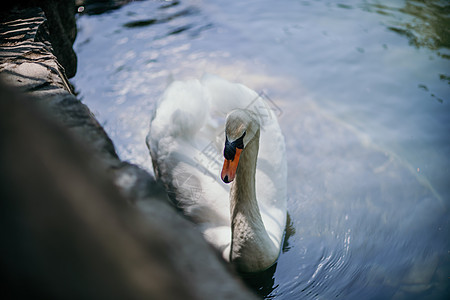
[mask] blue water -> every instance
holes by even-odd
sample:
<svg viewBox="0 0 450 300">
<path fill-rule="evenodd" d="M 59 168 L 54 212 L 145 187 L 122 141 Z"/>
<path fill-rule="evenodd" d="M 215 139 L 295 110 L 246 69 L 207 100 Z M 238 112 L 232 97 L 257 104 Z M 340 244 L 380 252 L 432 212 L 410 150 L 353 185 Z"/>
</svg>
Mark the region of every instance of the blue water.
<svg viewBox="0 0 450 300">
<path fill-rule="evenodd" d="M 449 295 L 450 257 L 449 190 L 450 166 L 450 41 L 449 5 L 446 1 L 348 1 L 214 1 L 145 1 L 128 4 L 117 10 L 96 16 L 83 15 L 78 18 L 78 35 L 75 46 L 79 61 L 77 74 L 73 81 L 82 99 L 93 111 L 115 143 L 121 158 L 135 163 L 152 172 L 151 162 L 145 143 L 151 114 L 167 83 L 173 80 L 199 77 L 205 72 L 217 74 L 229 80 L 240 82 L 268 96 L 280 110 L 279 120 L 286 139 L 289 170 L 288 189 L 288 206 L 291 222 L 288 227 L 286 244 L 272 279 L 261 285 L 260 294 L 271 299 L 443 299 Z"/>
</svg>

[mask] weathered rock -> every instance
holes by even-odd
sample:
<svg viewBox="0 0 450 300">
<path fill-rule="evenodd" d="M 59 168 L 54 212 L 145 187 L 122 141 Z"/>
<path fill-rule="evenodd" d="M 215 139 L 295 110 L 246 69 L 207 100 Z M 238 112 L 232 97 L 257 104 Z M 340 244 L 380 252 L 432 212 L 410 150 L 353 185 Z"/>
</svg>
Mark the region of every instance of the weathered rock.
<svg viewBox="0 0 450 300">
<path fill-rule="evenodd" d="M 5 78 L 11 85 L 19 87 L 22 91 L 29 92 L 35 91 L 44 92 L 48 91 L 53 92 L 57 89 L 61 88 L 67 91 L 71 91 L 66 77 L 64 69 L 58 62 L 53 52 L 53 48 L 49 40 L 49 36 L 47 26 L 47 20 L 41 8 L 34 7 L 29 9 L 19 10 L 13 9 L 6 19 L 4 19 L 0 25 L 0 72 L 4 73 L 6 72 L 9 76 Z"/>
<path fill-rule="evenodd" d="M 13 90 L 0 86 L 0 218 L 0 238 L 4 246 L 0 247 L 1 272 L 7 280 L 3 291 L 18 298 L 111 299 L 252 299 L 253 295 L 248 292 L 190 222 L 177 212 L 151 175 L 134 165 L 119 160 L 112 142 L 86 106 L 73 95 L 69 84 L 48 40 L 45 15 L 40 8 L 30 8 L 24 11 L 14 11 L 18 19 L 0 23 L 0 79 L 8 84 Z"/>
<path fill-rule="evenodd" d="M 42 9 L 34 7 L 19 11 L 14 9 L 9 19 L 0 25 L 0 73 L 2 80 L 26 94 L 32 95 L 35 100 L 51 112 L 52 116 L 81 137 L 95 149 L 99 152 L 99 156 L 108 166 L 117 167 L 120 163 L 111 140 L 100 125 L 92 115 L 88 108 L 79 101 L 73 94 L 69 83 L 62 68 L 53 52 L 53 46 L 47 41 L 48 36 L 46 18 Z M 13 15 L 17 19 L 12 19 Z"/>
<path fill-rule="evenodd" d="M 0 15 L 1 24 L 7 24 L 14 21 L 14 24 L 9 24 L 8 28 L 13 30 L 24 29 L 27 23 L 30 27 L 34 25 L 33 15 L 32 9 L 40 9 L 46 14 L 45 23 L 40 27 L 45 27 L 44 31 L 48 35 L 40 41 L 48 43 L 53 47 L 53 52 L 64 69 L 66 75 L 70 78 L 75 76 L 77 67 L 77 57 L 72 47 L 76 37 L 77 30 L 75 16 L 75 0 L 61 0 L 57 1 L 51 0 L 16 0 L 7 2 L 2 4 L 2 11 Z M 33 34 L 32 30 L 29 34 Z M 31 14 L 27 15 L 28 11 Z"/>
</svg>

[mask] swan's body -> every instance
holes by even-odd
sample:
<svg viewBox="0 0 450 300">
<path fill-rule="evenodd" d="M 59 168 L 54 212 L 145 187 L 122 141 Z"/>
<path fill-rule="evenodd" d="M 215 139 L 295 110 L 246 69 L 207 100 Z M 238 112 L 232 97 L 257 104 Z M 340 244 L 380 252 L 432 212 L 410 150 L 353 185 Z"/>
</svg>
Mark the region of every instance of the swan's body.
<svg viewBox="0 0 450 300">
<path fill-rule="evenodd" d="M 222 252 L 224 258 L 233 262 L 240 271 L 247 272 L 261 271 L 271 266 L 276 260 L 279 254 L 286 221 L 286 164 L 284 140 L 275 115 L 266 102 L 253 91 L 240 84 L 234 84 L 213 76 L 205 76 L 201 81 L 173 82 L 164 94 L 153 118 L 147 140 L 152 158 L 156 176 L 163 182 L 171 197 L 198 226 L 207 240 Z M 221 171 L 224 154 L 226 159 L 222 173 L 223 181 L 232 183 L 226 185 L 221 179 Z"/>
</svg>

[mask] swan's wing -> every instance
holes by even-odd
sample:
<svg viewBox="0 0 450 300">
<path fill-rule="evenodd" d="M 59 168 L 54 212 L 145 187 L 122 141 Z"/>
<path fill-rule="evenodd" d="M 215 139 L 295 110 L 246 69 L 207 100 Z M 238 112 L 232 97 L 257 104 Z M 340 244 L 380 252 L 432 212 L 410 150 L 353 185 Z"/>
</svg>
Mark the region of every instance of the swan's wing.
<svg viewBox="0 0 450 300">
<path fill-rule="evenodd" d="M 229 224 L 229 206 L 228 195 L 229 187 L 220 181 L 220 164 L 218 160 L 220 151 L 215 142 L 213 134 L 218 128 L 209 115 L 210 102 L 200 82 L 196 80 L 183 82 L 175 81 L 167 89 L 161 99 L 150 126 L 150 131 L 147 137 L 147 142 L 152 158 L 156 176 L 163 182 L 171 198 L 176 201 L 188 216 L 198 223 L 206 223 L 217 226 Z"/>
</svg>

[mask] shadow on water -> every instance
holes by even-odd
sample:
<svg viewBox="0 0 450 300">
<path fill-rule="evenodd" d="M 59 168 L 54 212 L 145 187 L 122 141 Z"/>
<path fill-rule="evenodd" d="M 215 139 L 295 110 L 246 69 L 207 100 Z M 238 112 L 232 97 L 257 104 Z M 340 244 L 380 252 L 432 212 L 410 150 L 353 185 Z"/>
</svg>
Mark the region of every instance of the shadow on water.
<svg viewBox="0 0 450 300">
<path fill-rule="evenodd" d="M 289 240 L 296 232 L 295 228 L 289 213 L 287 213 L 286 225 L 285 232 L 285 236 L 284 241 L 282 247 L 282 253 L 284 253 L 288 252 L 291 248 L 292 247 L 289 242 Z"/>
<path fill-rule="evenodd" d="M 112 11 L 118 9 L 123 6 L 133 1 L 134 0 L 80 0 L 82 1 L 77 1 L 76 6 L 77 6 L 77 10 L 80 14 L 97 15 Z"/>
<path fill-rule="evenodd" d="M 182 17 L 195 15 L 199 13 L 198 9 L 194 7 L 187 7 L 187 8 L 169 15 L 160 17 L 161 18 L 153 18 L 147 19 L 128 22 L 123 25 L 124 27 L 128 28 L 143 27 L 157 24 L 161 24 L 166 23 L 178 18 Z"/>
<path fill-rule="evenodd" d="M 118 9 L 127 4 L 131 2 L 138 1 L 145 1 L 143 0 L 77 0 L 76 3 L 77 12 L 81 14 L 94 15 L 98 15 L 110 12 L 114 10 Z M 171 8 L 180 4 L 180 1 L 176 0 L 171 1 L 160 2 L 163 4 L 157 9 L 163 10 Z"/>
<path fill-rule="evenodd" d="M 269 296 L 273 291 L 276 287 L 274 284 L 274 276 L 277 266 L 277 262 L 268 269 L 264 271 L 256 273 L 240 273 L 240 275 L 246 285 L 258 295 L 262 298 L 267 299 L 271 299 Z"/>
<path fill-rule="evenodd" d="M 134 20 L 124 23 L 122 26 L 128 29 L 140 28 L 144 27 L 170 23 L 175 20 L 184 19 L 181 24 L 173 27 L 166 33 L 156 37 L 156 39 L 172 35 L 183 33 L 188 31 L 191 38 L 195 38 L 203 31 L 212 27 L 212 23 L 202 24 L 196 21 L 194 18 L 200 14 L 200 9 L 192 5 L 184 8 L 181 8 L 174 12 L 169 14 L 165 13 L 154 15 L 150 18 Z M 157 8 L 162 11 L 166 11 L 170 8 L 178 6 L 181 2 L 174 1 L 160 6 Z"/>
</svg>

